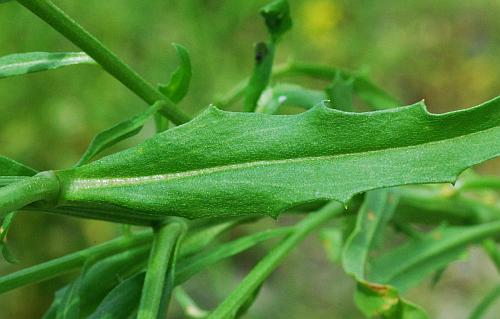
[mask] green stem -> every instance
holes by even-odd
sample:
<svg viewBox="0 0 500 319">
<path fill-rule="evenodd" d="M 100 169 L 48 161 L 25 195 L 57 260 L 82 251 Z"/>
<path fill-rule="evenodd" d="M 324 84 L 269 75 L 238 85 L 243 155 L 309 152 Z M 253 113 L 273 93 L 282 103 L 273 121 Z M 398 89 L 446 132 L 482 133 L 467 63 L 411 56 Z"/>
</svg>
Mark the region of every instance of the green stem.
<svg viewBox="0 0 500 319">
<path fill-rule="evenodd" d="M 500 285 L 493 288 L 481 301 L 475 308 L 469 316 L 469 319 L 478 319 L 483 318 L 483 315 L 487 313 L 486 312 L 490 306 L 492 306 L 495 300 L 500 297 Z"/>
<path fill-rule="evenodd" d="M 482 244 L 484 249 L 496 267 L 497 271 L 500 273 L 500 251 L 497 246 L 497 243 L 492 239 L 486 239 Z"/>
<path fill-rule="evenodd" d="M 5 276 L 0 277 L 0 294 L 26 285 L 35 283 L 50 279 L 78 268 L 82 266 L 90 258 L 96 260 L 148 243 L 152 237 L 151 231 L 144 231 L 127 236 L 123 236 L 96 246 L 79 251 L 50 261 L 33 266 Z"/>
<path fill-rule="evenodd" d="M 9 213 L 37 201 L 44 200 L 52 200 L 56 198 L 59 192 L 59 182 L 54 173 L 49 171 L 40 173 L 30 178 L 23 179 L 19 181 L 1 188 L 0 189 L 0 219 Z"/>
<path fill-rule="evenodd" d="M 245 302 L 262 284 L 270 274 L 274 271 L 293 248 L 306 237 L 309 233 L 329 220 L 344 211 L 344 207 L 337 202 L 330 202 L 317 212 L 312 213 L 296 225 L 294 232 L 284 239 L 265 256 L 250 272 L 243 280 L 237 288 L 212 312 L 208 318 L 212 319 L 233 318 L 235 314 Z"/>
<path fill-rule="evenodd" d="M 18 2 L 39 17 L 72 42 L 84 51 L 98 63 L 110 74 L 150 105 L 160 100 L 164 100 L 166 105 L 159 111 L 176 124 L 183 124 L 191 119 L 180 110 L 176 106 L 173 102 L 158 91 L 154 86 L 149 83 L 120 59 L 97 39 L 59 8 L 50 1 L 46 0 L 18 0 Z"/>
<path fill-rule="evenodd" d="M 185 225 L 179 222 L 174 222 L 162 225 L 155 230 L 154 238 L 140 302 L 138 314 L 138 319 L 157 319 L 159 311 L 165 311 L 174 285 L 174 257 L 180 241 L 185 231 Z"/>
</svg>

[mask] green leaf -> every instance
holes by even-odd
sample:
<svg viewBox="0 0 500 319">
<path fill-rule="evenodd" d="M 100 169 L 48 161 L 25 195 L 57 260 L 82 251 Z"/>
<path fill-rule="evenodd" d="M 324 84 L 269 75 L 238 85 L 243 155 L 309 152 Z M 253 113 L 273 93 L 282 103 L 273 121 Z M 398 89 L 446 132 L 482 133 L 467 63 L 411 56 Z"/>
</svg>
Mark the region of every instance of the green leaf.
<svg viewBox="0 0 500 319">
<path fill-rule="evenodd" d="M 160 92 L 169 98 L 175 103 L 178 103 L 184 98 L 188 91 L 192 75 L 191 66 L 191 61 L 189 55 L 189 53 L 186 48 L 179 44 L 173 43 L 174 48 L 175 48 L 180 61 L 180 65 L 171 75 L 170 79 L 168 83 L 164 85 L 159 85 Z"/>
<path fill-rule="evenodd" d="M 397 199 L 387 190 L 382 189 L 368 192 L 366 195 L 365 200 L 359 211 L 355 228 L 349 237 L 344 248 L 342 259 L 342 263 L 345 271 L 357 278 L 361 279 L 365 278 L 365 268 L 368 262 L 368 254 L 383 234 L 386 226 L 393 214 L 397 205 Z"/>
<path fill-rule="evenodd" d="M 361 280 L 359 280 L 356 289 L 354 298 L 357 305 L 366 317 L 380 316 L 387 319 L 428 319 L 428 317 L 424 310 L 418 306 L 407 301 L 401 298 L 397 290 L 390 286 L 376 284 Z"/>
<path fill-rule="evenodd" d="M 0 155 L 0 176 L 31 176 L 36 175 L 37 171 L 31 168 L 12 159 Z"/>
<path fill-rule="evenodd" d="M 435 230 L 420 240 L 411 241 L 392 251 L 374 260 L 368 279 L 380 283 L 385 283 L 395 287 L 400 291 L 405 291 L 414 286 L 427 276 L 440 269 L 463 256 L 467 247 L 472 244 L 480 241 L 491 236 L 497 235 L 500 231 L 500 221 L 473 226 L 459 227 L 442 227 Z"/>
<path fill-rule="evenodd" d="M 81 316 L 85 317 L 92 313 L 108 293 L 123 280 L 140 271 L 146 264 L 150 248 L 148 245 L 128 250 L 101 260 L 96 263 L 83 273 L 78 293 L 80 300 L 80 312 Z"/>
<path fill-rule="evenodd" d="M 3 3 L 9 2 L 13 0 L 0 0 L 0 4 Z"/>
<path fill-rule="evenodd" d="M 366 272 L 369 265 L 368 256 L 371 251 L 381 239 L 386 226 L 391 218 L 397 205 L 397 198 L 388 190 L 381 189 L 368 192 L 358 214 L 355 228 L 349 237 L 343 251 L 342 260 L 343 267 L 346 272 L 354 277 L 357 283 L 354 299 L 358 308 L 368 317 L 379 316 L 386 318 L 402 319 L 427 318 L 427 316 L 423 310 L 417 306 L 401 298 L 398 291 L 394 288 L 389 286 L 380 284 L 376 281 L 366 281 Z"/>
<path fill-rule="evenodd" d="M 54 299 L 48 310 L 45 313 L 42 318 L 43 319 L 56 319 L 57 317 L 57 313 L 62 301 L 63 297 L 65 296 L 66 292 L 69 288 L 69 286 L 66 286 L 56 291 Z"/>
<path fill-rule="evenodd" d="M 273 86 L 265 90 L 260 97 L 257 105 L 256 112 L 268 114 L 275 114 L 281 106 L 291 106 L 300 107 L 305 109 L 309 109 L 316 105 L 320 104 L 328 99 L 327 95 L 323 91 L 308 89 L 295 84 L 281 83 Z"/>
<path fill-rule="evenodd" d="M 339 110 L 348 111 L 353 111 L 353 103 L 352 101 L 354 77 L 350 76 L 351 77 L 344 78 L 341 72 L 337 72 L 331 84 L 327 87 L 326 92 L 330 100 L 332 107 Z"/>
<path fill-rule="evenodd" d="M 78 168 L 55 172 L 61 184 L 59 205 L 70 205 L 98 207 L 120 207 L 124 216 L 129 209 L 131 217 L 148 219 L 174 215 L 190 218 L 214 216 L 261 215 L 277 216 L 281 212 L 296 205 L 317 200 L 334 199 L 345 203 L 355 194 L 373 189 L 400 185 L 422 183 L 453 182 L 464 169 L 500 154 L 500 97 L 473 108 L 437 115 L 428 113 L 422 103 L 397 109 L 367 113 L 347 113 L 320 106 L 298 115 L 273 115 L 225 112 L 211 107 L 195 120 L 157 135 L 137 146 Z"/>
<path fill-rule="evenodd" d="M 75 166 L 80 166 L 88 162 L 101 151 L 112 146 L 121 141 L 137 134 L 142 130 L 145 122 L 163 106 L 163 102 L 159 101 L 151 106 L 144 112 L 141 114 L 119 123 L 108 129 L 96 135 L 78 162 Z"/>
<path fill-rule="evenodd" d="M 4 156 L 0 156 L 0 187 L 4 183 L 8 184 L 12 181 L 16 181 L 19 177 L 24 176 L 32 176 L 38 173 L 37 171 L 25 165 Z M 5 241 L 10 227 L 17 213 L 13 212 L 5 216 L 6 217 L 1 221 L 0 228 L 0 250 L 5 260 L 10 263 L 17 263 L 18 259 L 12 254 Z"/>
<path fill-rule="evenodd" d="M 14 76 L 30 73 L 55 69 L 71 65 L 82 64 L 95 64 L 94 60 L 86 54 L 82 52 L 59 52 L 55 53 L 41 52 L 32 52 L 28 53 L 24 53 L 8 55 L 0 58 L 0 78 L 4 78 Z"/>
<path fill-rule="evenodd" d="M 284 0 L 276 0 L 271 2 L 262 8 L 260 12 L 264 19 L 265 23 L 273 41 L 273 42 L 277 42 L 282 36 L 282 35 L 292 28 L 292 23 L 288 1 Z"/>
<path fill-rule="evenodd" d="M 137 313 L 138 300 L 140 299 L 142 287 L 144 282 L 145 273 L 141 272 L 125 280 L 117 286 L 106 296 L 93 314 L 87 318 L 92 319 L 120 319 L 135 318 Z"/>
</svg>

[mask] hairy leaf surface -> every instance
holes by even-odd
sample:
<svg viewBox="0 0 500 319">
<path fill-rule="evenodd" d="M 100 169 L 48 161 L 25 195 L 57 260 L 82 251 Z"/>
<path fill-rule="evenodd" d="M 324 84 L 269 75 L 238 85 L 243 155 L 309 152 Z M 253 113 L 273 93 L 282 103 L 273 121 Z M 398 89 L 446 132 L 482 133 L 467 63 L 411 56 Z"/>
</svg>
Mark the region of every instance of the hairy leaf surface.
<svg viewBox="0 0 500 319">
<path fill-rule="evenodd" d="M 177 215 L 192 218 L 228 215 L 267 215 L 276 216 L 282 211 L 300 203 L 329 199 L 347 202 L 354 194 L 377 188 L 419 183 L 453 182 L 465 168 L 500 155 L 500 99 L 496 98 L 475 108 L 438 115 L 428 113 L 422 103 L 397 109 L 365 113 L 347 113 L 320 106 L 298 115 L 272 115 L 225 112 L 212 107 L 191 122 L 159 134 L 137 146 L 78 168 L 57 172 L 62 188 L 58 205 L 81 205 L 116 206 L 136 211 L 150 217 Z"/>
</svg>

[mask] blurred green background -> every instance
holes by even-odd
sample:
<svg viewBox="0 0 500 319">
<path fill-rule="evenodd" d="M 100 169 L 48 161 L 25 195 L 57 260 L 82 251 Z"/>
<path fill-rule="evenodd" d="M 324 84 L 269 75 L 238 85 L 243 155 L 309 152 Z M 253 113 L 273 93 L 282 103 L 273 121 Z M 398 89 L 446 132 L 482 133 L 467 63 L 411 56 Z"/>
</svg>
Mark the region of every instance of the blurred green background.
<svg viewBox="0 0 500 319">
<path fill-rule="evenodd" d="M 290 57 L 300 61 L 320 63 L 365 71 L 378 84 L 408 104 L 424 99 L 432 112 L 441 112 L 473 106 L 500 94 L 500 0 L 459 1 L 455 0 L 364 1 L 306 0 L 290 0 L 294 25 L 279 47 L 278 62 L 285 62 Z M 178 42 L 189 49 L 193 64 L 193 77 L 190 93 L 180 106 L 193 116 L 252 72 L 253 44 L 267 37 L 258 9 L 267 1 L 168 0 L 90 0 L 84 1 L 56 0 L 59 5 L 153 83 L 164 82 L 177 64 L 175 52 L 170 42 Z M 144 109 L 144 103 L 96 66 L 76 66 L 59 70 L 0 80 L 0 153 L 42 170 L 68 167 L 77 161 L 94 134 Z M 265 285 L 247 318 L 361 318 L 352 301 L 353 282 L 326 259 L 320 241 L 313 236 L 294 252 Z M 117 235 L 121 230 L 114 224 L 37 214 L 23 214 L 16 222 L 9 237 L 10 246 L 21 262 L 16 266 L 0 261 L 0 275 L 92 245 Z M 498 274 L 480 250 L 471 250 L 469 261 L 453 265 L 444 274 L 442 281 L 431 289 L 428 281 L 409 293 L 410 299 L 424 306 L 434 318 L 464 318 L 485 292 L 499 281 Z M 32 51 L 78 51 L 74 46 L 14 1 L 0 6 L 0 55 Z M 204 307 L 211 308 L 229 292 L 267 249 L 263 246 L 198 276 L 186 288 Z M 0 296 L 0 318 L 39 318 L 51 301 L 52 295 L 71 275 L 29 287 Z M 125 148 L 152 134 L 153 126 L 149 125 L 139 136 L 118 145 L 113 151 Z M 488 174 L 500 174 L 500 162 L 494 159 L 479 169 Z M 249 228 L 269 227 L 275 222 L 267 220 Z M 498 306 L 490 312 L 490 319 L 500 312 Z M 317 87 L 317 82 L 302 82 L 304 86 Z"/>
</svg>

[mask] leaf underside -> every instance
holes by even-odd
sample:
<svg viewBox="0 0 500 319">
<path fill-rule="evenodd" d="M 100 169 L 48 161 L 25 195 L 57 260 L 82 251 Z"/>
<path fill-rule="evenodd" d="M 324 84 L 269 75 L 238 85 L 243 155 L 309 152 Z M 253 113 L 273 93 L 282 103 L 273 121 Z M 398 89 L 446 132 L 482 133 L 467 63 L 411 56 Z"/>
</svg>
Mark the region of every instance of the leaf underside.
<svg viewBox="0 0 500 319">
<path fill-rule="evenodd" d="M 423 102 L 396 109 L 365 113 L 349 113 L 318 106 L 298 115 L 274 115 L 224 112 L 212 106 L 193 121 L 157 135 L 137 146 L 78 168 L 56 172 L 61 182 L 60 206 L 97 205 L 124 208 L 146 216 L 159 218 L 169 215 L 197 218 L 206 216 L 265 215 L 276 216 L 285 209 L 302 203 L 320 200 L 337 200 L 345 203 L 355 194 L 377 188 L 420 183 L 453 182 L 464 169 L 500 155 L 500 97 L 476 107 L 439 115 L 427 113 Z"/>
<path fill-rule="evenodd" d="M 43 71 L 55 69 L 71 65 L 82 64 L 95 64 L 95 61 L 86 54 L 82 52 L 31 52 L 27 53 L 12 54 L 0 58 L 0 78 L 4 78 L 14 76 Z"/>
</svg>

